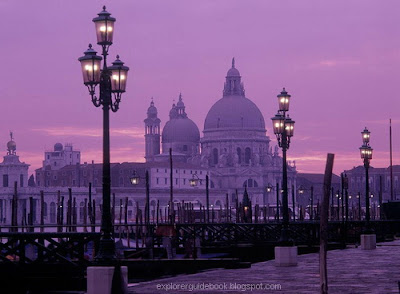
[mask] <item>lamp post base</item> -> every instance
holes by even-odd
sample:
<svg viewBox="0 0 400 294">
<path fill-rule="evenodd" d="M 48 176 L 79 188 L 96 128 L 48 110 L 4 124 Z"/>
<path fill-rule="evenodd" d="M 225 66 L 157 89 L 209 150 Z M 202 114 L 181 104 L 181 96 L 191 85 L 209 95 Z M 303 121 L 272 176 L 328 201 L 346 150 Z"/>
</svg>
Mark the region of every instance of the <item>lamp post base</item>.
<svg viewBox="0 0 400 294">
<path fill-rule="evenodd" d="M 120 285 L 114 285 L 114 288 L 122 289 L 127 288 L 128 276 L 128 269 L 125 265 L 121 267 L 121 273 L 122 277 L 119 281 L 118 277 L 114 277 L 114 274 L 118 271 L 116 271 L 114 266 L 97 266 L 93 267 L 87 267 L 87 294 L 111 294 L 113 286 L 113 279 L 115 284 L 118 282 L 123 283 Z M 126 293 L 120 291 L 118 293 Z"/>
<path fill-rule="evenodd" d="M 274 248 L 275 256 L 275 266 L 281 267 L 290 266 L 297 266 L 298 262 L 297 261 L 298 250 L 297 246 L 278 246 Z"/>
<path fill-rule="evenodd" d="M 95 261 L 100 264 L 106 264 L 110 263 L 110 265 L 113 265 L 116 258 L 115 251 L 115 243 L 113 239 L 109 239 L 101 238 L 99 244 L 99 251 L 96 257 L 95 256 Z"/>
<path fill-rule="evenodd" d="M 376 249 L 376 235 L 374 234 L 362 234 L 360 237 L 361 245 L 361 249 L 364 250 L 371 250 Z"/>
</svg>

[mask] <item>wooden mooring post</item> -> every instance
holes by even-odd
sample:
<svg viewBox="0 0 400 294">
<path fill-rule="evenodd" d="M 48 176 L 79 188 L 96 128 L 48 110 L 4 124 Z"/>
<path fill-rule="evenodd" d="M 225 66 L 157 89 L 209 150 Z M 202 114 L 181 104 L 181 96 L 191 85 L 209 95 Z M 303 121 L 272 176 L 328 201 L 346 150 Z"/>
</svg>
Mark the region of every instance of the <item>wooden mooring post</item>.
<svg viewBox="0 0 400 294">
<path fill-rule="evenodd" d="M 329 153 L 327 156 L 327 160 L 326 164 L 323 189 L 324 194 L 322 202 L 322 207 L 320 221 L 320 252 L 319 256 L 320 272 L 320 294 L 328 294 L 328 288 L 327 265 L 327 251 L 328 227 L 329 205 L 329 198 L 331 186 L 332 172 L 334 160 L 334 154 Z"/>
</svg>

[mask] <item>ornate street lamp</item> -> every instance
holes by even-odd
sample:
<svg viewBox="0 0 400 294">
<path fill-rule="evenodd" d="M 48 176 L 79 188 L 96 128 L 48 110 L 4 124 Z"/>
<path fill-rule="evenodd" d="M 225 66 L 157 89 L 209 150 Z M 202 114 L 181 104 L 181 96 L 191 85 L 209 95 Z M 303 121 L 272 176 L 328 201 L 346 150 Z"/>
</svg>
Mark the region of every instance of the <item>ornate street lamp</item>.
<svg viewBox="0 0 400 294">
<path fill-rule="evenodd" d="M 209 223 L 209 218 L 210 220 L 209 213 L 209 177 L 207 173 L 206 178 L 206 222 Z M 198 174 L 193 174 L 191 179 L 189 181 L 190 186 L 195 187 L 197 186 L 199 181 L 201 181 L 197 175 Z M 213 206 L 212 204 L 211 206 Z"/>
<path fill-rule="evenodd" d="M 287 173 L 287 165 L 286 152 L 289 148 L 290 144 L 290 139 L 294 133 L 294 121 L 290 119 L 290 117 L 285 115 L 288 110 L 289 112 L 290 97 L 291 97 L 283 87 L 282 92 L 277 96 L 278 98 L 279 109 L 277 114 L 272 118 L 273 129 L 278 141 L 279 147 L 283 148 L 282 149 L 283 159 L 283 169 L 282 186 L 283 194 L 282 198 L 283 218 L 283 224 L 281 234 L 281 243 L 288 243 L 288 234 L 287 236 L 289 222 L 288 201 Z"/>
<path fill-rule="evenodd" d="M 149 173 L 146 169 L 145 177 L 146 191 L 146 195 L 145 214 L 145 222 L 148 227 L 148 233 L 151 233 L 149 232 L 150 226 L 149 228 L 150 220 L 150 202 L 149 183 Z M 130 178 L 130 181 L 132 185 L 138 185 L 140 182 L 140 177 L 135 170 L 134 172 L 133 170 L 133 174 Z"/>
<path fill-rule="evenodd" d="M 369 192 L 369 170 L 370 162 L 372 158 L 373 150 L 369 145 L 370 135 L 370 133 L 366 127 L 361 133 L 362 135 L 363 145 L 359 148 L 360 150 L 361 159 L 363 159 L 364 166 L 365 168 L 366 188 L 366 192 L 365 196 L 366 202 L 366 228 L 367 232 L 370 231 L 370 216 L 369 205 L 370 201 Z"/>
<path fill-rule="evenodd" d="M 92 45 L 89 43 L 89 49 L 84 52 L 84 56 L 78 59 L 81 63 L 84 84 L 87 86 L 93 103 L 96 107 L 102 106 L 103 110 L 103 190 L 102 198 L 103 202 L 101 228 L 101 236 L 98 255 L 96 256 L 96 260 L 104 262 L 115 260 L 115 244 L 112 235 L 112 224 L 110 208 L 110 196 L 111 192 L 110 183 L 110 146 L 109 123 L 109 110 L 116 112 L 119 108 L 119 104 L 121 100 L 121 95 L 125 92 L 126 86 L 128 67 L 124 66 L 122 61 L 117 57 L 112 66 L 107 67 L 107 61 L 108 49 L 113 42 L 114 26 L 116 19 L 110 16 L 110 13 L 106 11 L 105 5 L 103 9 L 93 21 L 95 24 L 97 39 L 97 44 L 101 46 L 102 50 L 102 56 L 97 56 L 97 52 L 92 49 Z M 96 88 L 99 84 L 99 96 L 96 95 Z M 100 68 L 101 60 L 103 60 L 103 69 Z"/>
</svg>

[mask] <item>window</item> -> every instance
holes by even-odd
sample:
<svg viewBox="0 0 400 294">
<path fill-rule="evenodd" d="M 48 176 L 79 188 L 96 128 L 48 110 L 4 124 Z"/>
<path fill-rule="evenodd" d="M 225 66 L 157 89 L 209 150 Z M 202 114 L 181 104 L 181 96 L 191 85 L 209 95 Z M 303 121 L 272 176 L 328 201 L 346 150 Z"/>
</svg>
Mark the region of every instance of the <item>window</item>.
<svg viewBox="0 0 400 294">
<path fill-rule="evenodd" d="M 54 175 L 53 178 L 55 180 L 57 180 L 57 175 Z"/>
<path fill-rule="evenodd" d="M 21 173 L 20 178 L 20 187 L 24 187 L 24 177 Z"/>
<path fill-rule="evenodd" d="M 178 184 L 178 180 L 177 178 L 175 182 L 176 184 L 177 186 Z"/>
<path fill-rule="evenodd" d="M 183 184 L 186 185 L 186 179 L 183 179 Z"/>
<path fill-rule="evenodd" d="M 200 171 L 200 175 L 202 175 L 202 171 Z"/>
<path fill-rule="evenodd" d="M 156 178 L 156 183 L 159 184 L 159 178 Z"/>
<path fill-rule="evenodd" d="M 55 166 L 57 166 L 57 162 L 55 160 L 54 165 Z"/>
<path fill-rule="evenodd" d="M 123 177 L 120 177 L 119 180 L 119 184 L 121 185 L 125 184 L 124 183 Z"/>
<path fill-rule="evenodd" d="M 218 164 L 218 150 L 219 149 L 215 148 L 213 150 L 213 163 L 214 165 Z"/>
<path fill-rule="evenodd" d="M 48 161 L 50 158 L 50 156 L 48 154 L 47 157 Z"/>
<path fill-rule="evenodd" d="M 167 169 L 165 169 L 165 173 L 167 173 Z"/>
<path fill-rule="evenodd" d="M 178 170 L 176 168 L 176 173 L 178 173 Z"/>
<path fill-rule="evenodd" d="M 241 164 L 241 148 L 237 148 L 238 163 Z"/>
<path fill-rule="evenodd" d="M 183 174 L 187 173 L 186 172 L 186 170 L 183 170 Z"/>
<path fill-rule="evenodd" d="M 167 184 L 167 178 L 165 178 L 165 184 Z"/>
<path fill-rule="evenodd" d="M 157 174 L 159 171 L 159 169 L 157 169 Z"/>
<path fill-rule="evenodd" d="M 9 182 L 8 174 L 4 174 L 3 177 L 3 187 L 9 187 L 9 183 L 8 180 Z"/>
<path fill-rule="evenodd" d="M 72 185 L 75 186 L 76 184 L 76 180 L 72 180 Z"/>
<path fill-rule="evenodd" d="M 248 164 L 250 163 L 251 155 L 251 150 L 248 146 L 245 150 L 245 163 Z"/>
<path fill-rule="evenodd" d="M 183 145 L 183 151 L 188 151 L 188 146 L 187 145 Z"/>
</svg>

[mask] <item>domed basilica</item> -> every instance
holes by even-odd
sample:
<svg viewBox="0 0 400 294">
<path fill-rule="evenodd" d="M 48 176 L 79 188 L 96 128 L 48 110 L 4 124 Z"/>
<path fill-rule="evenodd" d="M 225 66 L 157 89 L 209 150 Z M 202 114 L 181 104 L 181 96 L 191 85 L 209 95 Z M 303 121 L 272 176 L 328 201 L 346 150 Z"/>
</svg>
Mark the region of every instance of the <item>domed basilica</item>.
<svg viewBox="0 0 400 294">
<path fill-rule="evenodd" d="M 235 66 L 235 59 L 227 73 L 222 96 L 210 109 L 205 119 L 202 139 L 197 125 L 189 118 L 181 94 L 177 105 L 173 104 L 169 114 L 169 118 L 164 127 L 160 137 L 160 120 L 157 116 L 157 110 L 152 100 L 145 120 L 146 162 L 159 162 L 168 160 L 171 147 L 174 162 L 181 162 L 199 166 L 207 170 L 211 180 L 211 186 L 225 192 L 235 199 L 237 191 L 242 192 L 246 186 L 254 204 L 261 204 L 274 203 L 275 196 L 266 194 L 265 188 L 268 184 L 273 186 L 281 182 L 282 170 L 282 159 L 278 154 L 278 149 L 276 145 L 273 151 L 270 145 L 270 139 L 266 134 L 265 121 L 263 115 L 255 103 L 245 96 L 245 91 L 239 70 Z M 296 169 L 294 164 L 289 163 L 288 170 L 289 181 L 287 186 L 295 185 Z M 160 153 L 160 138 L 162 146 L 162 153 Z M 226 196 L 221 194 L 221 198 Z"/>
</svg>

